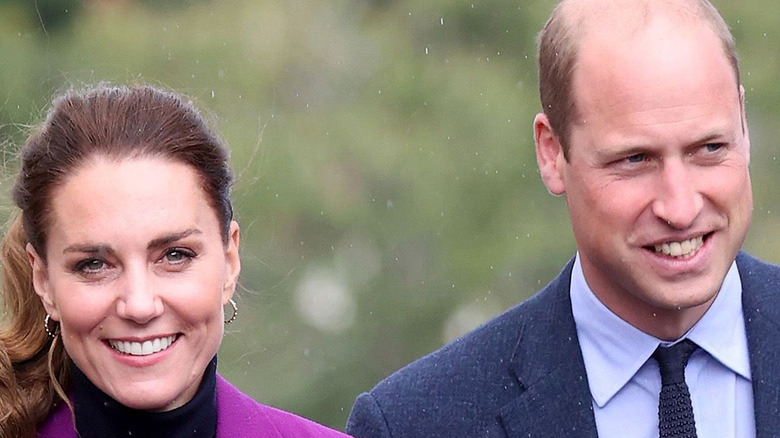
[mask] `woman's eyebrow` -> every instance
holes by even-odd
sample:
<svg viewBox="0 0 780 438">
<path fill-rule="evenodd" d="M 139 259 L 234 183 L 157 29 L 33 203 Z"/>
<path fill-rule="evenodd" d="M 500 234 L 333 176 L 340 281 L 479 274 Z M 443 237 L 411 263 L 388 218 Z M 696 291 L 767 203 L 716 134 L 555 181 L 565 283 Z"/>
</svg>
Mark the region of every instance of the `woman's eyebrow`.
<svg viewBox="0 0 780 438">
<path fill-rule="evenodd" d="M 115 252 L 108 244 L 94 243 L 77 243 L 70 245 L 63 250 L 63 253 L 73 253 L 108 254 L 112 254 Z M 151 241 L 147 246 L 150 249 L 168 245 L 181 239 L 183 239 L 191 235 L 202 234 L 201 230 L 194 228 L 192 228 L 162 236 Z"/>
<path fill-rule="evenodd" d="M 106 244 L 94 244 L 88 243 L 84 244 L 80 243 L 76 243 L 69 246 L 64 249 L 62 253 L 69 253 L 76 252 L 80 253 L 101 254 L 113 254 L 114 252 L 110 246 Z"/>
<path fill-rule="evenodd" d="M 172 243 L 190 236 L 194 234 L 203 234 L 200 230 L 195 228 L 191 228 L 175 233 L 169 234 L 153 240 L 149 243 L 148 248 L 150 249 L 157 248 L 168 245 Z"/>
</svg>

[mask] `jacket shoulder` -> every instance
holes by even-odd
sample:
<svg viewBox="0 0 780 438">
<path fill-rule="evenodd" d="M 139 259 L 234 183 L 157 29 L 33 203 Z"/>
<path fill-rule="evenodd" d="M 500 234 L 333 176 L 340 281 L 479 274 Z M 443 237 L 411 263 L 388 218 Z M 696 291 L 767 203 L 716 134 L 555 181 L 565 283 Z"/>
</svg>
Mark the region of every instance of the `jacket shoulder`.
<svg viewBox="0 0 780 438">
<path fill-rule="evenodd" d="M 454 430 L 461 436 L 490 436 L 501 429 L 496 417 L 500 409 L 523 390 L 510 370 L 512 359 L 524 330 L 547 326 L 551 319 L 551 309 L 569 302 L 568 290 L 571 268 L 570 262 L 560 275 L 539 293 L 510 309 L 467 334 L 445 345 L 439 349 L 405 366 L 380 382 L 368 393 L 361 395 L 353 408 L 346 431 L 358 437 L 379 436 L 451 436 Z"/>
<path fill-rule="evenodd" d="M 752 286 L 763 284 L 770 288 L 776 289 L 780 284 L 780 266 L 763 261 L 745 252 L 741 252 L 737 255 L 736 260 L 740 275 L 742 279 L 743 283 L 748 283 Z"/>
<path fill-rule="evenodd" d="M 217 400 L 218 418 L 217 433 L 218 437 L 243 438 L 252 438 L 258 436 L 278 438 L 342 438 L 348 436 L 335 430 L 326 427 L 315 422 L 286 411 L 258 403 L 252 398 L 241 392 L 226 380 L 218 375 L 217 386 Z"/>
<path fill-rule="evenodd" d="M 65 403 L 59 402 L 54 408 L 45 421 L 38 428 L 36 438 L 67 438 L 71 437 L 75 438 L 77 435 L 71 417 L 71 412 Z"/>
</svg>

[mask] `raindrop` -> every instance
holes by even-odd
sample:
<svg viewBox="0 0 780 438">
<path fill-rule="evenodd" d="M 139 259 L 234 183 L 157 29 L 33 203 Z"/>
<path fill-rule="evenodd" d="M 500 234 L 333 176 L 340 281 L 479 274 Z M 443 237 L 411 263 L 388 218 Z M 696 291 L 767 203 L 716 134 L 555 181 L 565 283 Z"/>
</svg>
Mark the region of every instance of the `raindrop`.
<svg viewBox="0 0 780 438">
<path fill-rule="evenodd" d="M 444 23 L 444 18 L 442 18 L 444 17 L 440 18 L 440 25 L 442 25 L 443 27 Z M 767 35 L 765 34 L 764 34 L 765 36 Z"/>
</svg>

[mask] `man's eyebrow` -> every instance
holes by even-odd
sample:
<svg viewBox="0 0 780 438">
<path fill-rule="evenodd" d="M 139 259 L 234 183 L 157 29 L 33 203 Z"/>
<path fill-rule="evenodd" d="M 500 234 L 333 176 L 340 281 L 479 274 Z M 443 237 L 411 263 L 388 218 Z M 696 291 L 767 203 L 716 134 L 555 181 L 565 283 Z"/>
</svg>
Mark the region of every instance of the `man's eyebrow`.
<svg viewBox="0 0 780 438">
<path fill-rule="evenodd" d="M 201 230 L 194 228 L 190 228 L 180 232 L 174 233 L 157 238 L 153 240 L 146 246 L 150 249 L 166 246 L 172 243 L 190 236 L 194 234 L 202 234 Z"/>
<path fill-rule="evenodd" d="M 728 141 L 727 139 L 729 136 L 719 132 L 712 132 L 698 140 L 697 144 L 704 144 L 714 142 L 712 141 L 721 142 Z"/>
<path fill-rule="evenodd" d="M 614 156 L 628 156 L 641 153 L 646 153 L 654 151 L 657 148 L 651 144 L 635 143 L 637 144 L 627 143 L 615 145 L 612 149 L 602 151 L 598 149 L 597 154 L 602 157 L 607 158 Z M 694 140 L 691 141 L 690 145 L 702 145 L 714 142 L 719 143 L 730 142 L 733 137 L 722 131 L 711 131 Z"/>
</svg>

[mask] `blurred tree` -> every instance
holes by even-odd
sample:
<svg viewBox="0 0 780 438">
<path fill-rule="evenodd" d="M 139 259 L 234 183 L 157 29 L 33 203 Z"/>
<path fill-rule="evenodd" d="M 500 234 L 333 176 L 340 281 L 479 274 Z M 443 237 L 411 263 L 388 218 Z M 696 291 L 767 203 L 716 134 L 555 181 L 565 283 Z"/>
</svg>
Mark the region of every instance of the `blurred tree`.
<svg viewBox="0 0 780 438">
<path fill-rule="evenodd" d="M 51 93 L 99 81 L 152 83 L 190 95 L 212 118 L 232 149 L 233 163 L 239 177 L 234 193 L 236 212 L 242 227 L 242 285 L 239 320 L 229 327 L 220 355 L 220 371 L 255 398 L 341 429 L 355 396 L 392 371 L 531 295 L 548 281 L 575 251 L 564 199 L 549 196 L 537 175 L 530 121 L 539 109 L 533 40 L 556 1 L 346 0 L 186 0 L 90 1 L 64 12 L 63 0 L 48 2 L 65 17 L 50 29 L 28 1 L 0 0 L 0 122 L 6 171 L 0 187 L 9 188 L 16 152 L 30 125 L 42 120 Z M 774 79 L 780 63 L 772 38 L 780 32 L 780 13 L 763 2 L 720 2 L 716 2 L 734 29 L 741 57 L 751 131 L 755 201 L 754 223 L 745 247 L 766 259 L 780 261 L 780 251 L 771 238 L 778 225 L 780 171 L 773 142 L 780 133 L 776 119 L 780 106 Z M 41 20 L 49 35 L 41 39 Z"/>
<path fill-rule="evenodd" d="M 78 0 L 0 0 L 0 6 L 4 6 L 10 4 L 14 4 L 24 11 L 29 21 L 37 23 L 43 33 L 53 32 L 57 32 L 68 25 L 79 11 L 82 2 Z"/>
</svg>

